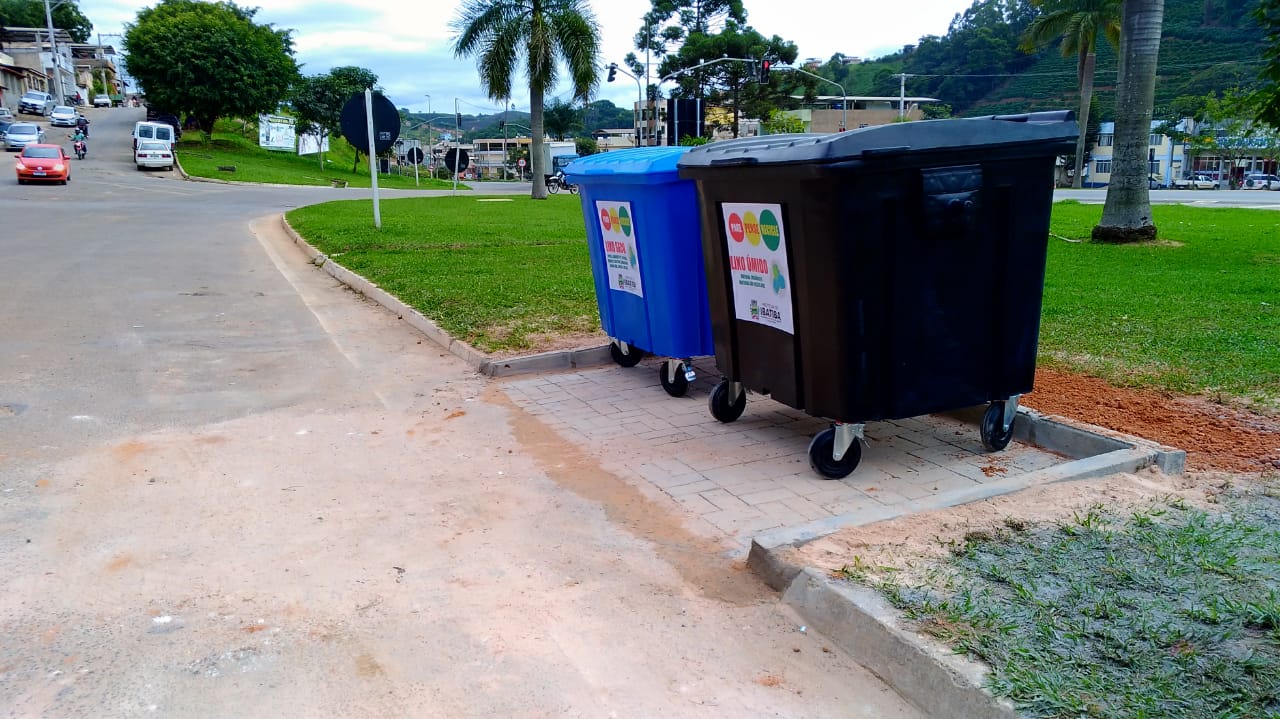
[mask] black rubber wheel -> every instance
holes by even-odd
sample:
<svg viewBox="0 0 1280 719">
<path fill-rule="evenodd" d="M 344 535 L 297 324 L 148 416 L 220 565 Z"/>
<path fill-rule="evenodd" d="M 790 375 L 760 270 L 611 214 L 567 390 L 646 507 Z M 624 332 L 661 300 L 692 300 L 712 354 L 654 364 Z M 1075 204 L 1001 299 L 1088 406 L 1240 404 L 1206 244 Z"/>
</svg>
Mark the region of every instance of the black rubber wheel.
<svg viewBox="0 0 1280 719">
<path fill-rule="evenodd" d="M 1000 451 L 1006 448 L 1011 440 L 1013 433 L 1013 421 L 1007 431 L 1002 431 L 1003 417 L 1005 404 L 1002 400 L 990 404 L 984 414 L 980 426 L 981 439 L 984 447 L 990 451 Z"/>
<path fill-rule="evenodd" d="M 723 423 L 729 423 L 739 419 L 745 410 L 746 402 L 746 391 L 740 392 L 736 402 L 730 402 L 730 381 L 723 380 L 714 387 L 709 399 L 710 412 L 714 418 Z"/>
<path fill-rule="evenodd" d="M 827 428 L 813 437 L 808 448 L 808 455 L 811 468 L 821 476 L 827 479 L 842 479 L 852 473 L 859 463 L 862 451 L 860 442 L 856 440 L 852 443 L 842 458 L 838 461 L 833 458 L 834 442 L 836 432 L 835 428 Z"/>
<path fill-rule="evenodd" d="M 579 191 L 579 186 L 575 184 L 568 186 L 570 194 L 577 195 Z"/>
<path fill-rule="evenodd" d="M 551 182 L 553 183 L 547 183 L 547 189 L 550 194 L 557 194 L 559 191 L 559 187 L 558 183 Z"/>
<path fill-rule="evenodd" d="M 659 368 L 659 373 L 662 386 L 666 393 L 673 397 L 681 397 L 685 395 L 688 389 L 689 384 L 685 374 L 685 367 L 683 362 L 676 363 L 675 380 L 671 381 L 669 377 L 668 362 L 664 362 Z"/>
<path fill-rule="evenodd" d="M 643 357 L 644 352 L 633 346 L 629 347 L 627 353 L 624 353 L 617 343 L 610 343 L 610 349 L 611 355 L 614 361 L 619 365 L 623 367 L 633 367 L 638 364 Z"/>
</svg>

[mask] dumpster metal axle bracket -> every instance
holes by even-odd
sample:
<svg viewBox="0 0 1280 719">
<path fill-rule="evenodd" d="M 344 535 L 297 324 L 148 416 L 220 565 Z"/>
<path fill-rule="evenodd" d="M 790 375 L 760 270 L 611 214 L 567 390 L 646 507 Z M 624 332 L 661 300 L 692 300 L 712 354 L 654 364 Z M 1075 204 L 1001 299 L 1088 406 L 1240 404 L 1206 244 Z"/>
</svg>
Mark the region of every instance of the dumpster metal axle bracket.
<svg viewBox="0 0 1280 719">
<path fill-rule="evenodd" d="M 837 463 L 841 460 L 855 441 L 864 440 L 865 423 L 835 423 L 834 427 L 835 433 L 832 457 Z"/>
<path fill-rule="evenodd" d="M 1020 395 L 1013 395 L 1004 402 L 1002 424 L 1002 432 L 1008 433 L 1018 409 L 1018 402 Z"/>
</svg>

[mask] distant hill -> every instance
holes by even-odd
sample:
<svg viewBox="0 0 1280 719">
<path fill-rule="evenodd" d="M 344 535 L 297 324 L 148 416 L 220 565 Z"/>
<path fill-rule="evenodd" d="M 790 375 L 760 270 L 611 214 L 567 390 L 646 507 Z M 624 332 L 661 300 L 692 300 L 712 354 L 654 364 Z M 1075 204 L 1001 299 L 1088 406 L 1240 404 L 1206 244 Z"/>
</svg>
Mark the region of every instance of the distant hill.
<svg viewBox="0 0 1280 719">
<path fill-rule="evenodd" d="M 841 81 L 855 94 L 898 95 L 898 80 L 891 75 L 900 72 L 917 75 L 907 81 L 907 94 L 935 97 L 949 105 L 957 117 L 1078 107 L 1075 58 L 1063 58 L 1056 43 L 1030 56 L 1015 48 L 1035 12 L 1026 0 L 976 0 L 970 8 L 958 16 L 946 35 L 926 37 L 901 52 L 866 63 L 843 67 L 836 57 L 821 68 L 821 74 Z M 1165 14 L 1155 99 L 1157 111 L 1182 95 L 1199 96 L 1255 83 L 1264 44 L 1262 31 L 1249 15 L 1259 0 L 1165 0 Z M 1117 71 L 1116 50 L 1100 39 L 1095 82 L 1094 119 L 1111 120 Z"/>
</svg>

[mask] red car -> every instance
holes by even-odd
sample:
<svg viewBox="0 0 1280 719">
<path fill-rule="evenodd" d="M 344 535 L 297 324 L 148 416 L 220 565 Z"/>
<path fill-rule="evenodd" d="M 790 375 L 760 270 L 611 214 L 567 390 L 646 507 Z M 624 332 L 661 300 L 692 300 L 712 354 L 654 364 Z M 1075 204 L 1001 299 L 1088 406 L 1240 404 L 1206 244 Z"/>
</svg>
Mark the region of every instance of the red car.
<svg viewBox="0 0 1280 719">
<path fill-rule="evenodd" d="M 17 155 L 15 168 L 18 184 L 24 184 L 30 181 L 50 181 L 65 185 L 70 181 L 70 163 L 69 158 L 60 145 L 50 144 L 29 144 Z"/>
</svg>

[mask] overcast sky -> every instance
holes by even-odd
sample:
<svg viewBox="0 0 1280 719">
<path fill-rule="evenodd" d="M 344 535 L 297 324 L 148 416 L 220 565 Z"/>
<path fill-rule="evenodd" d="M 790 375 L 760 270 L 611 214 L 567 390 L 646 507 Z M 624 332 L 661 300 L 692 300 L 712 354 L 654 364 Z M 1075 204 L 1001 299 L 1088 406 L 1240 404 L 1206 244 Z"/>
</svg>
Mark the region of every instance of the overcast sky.
<svg viewBox="0 0 1280 719">
<path fill-rule="evenodd" d="M 499 111 L 503 103 L 489 99 L 480 86 L 474 60 L 453 58 L 449 22 L 456 15 L 460 0 L 259 0 L 239 3 L 260 8 L 256 21 L 294 30 L 296 55 L 305 74 L 320 74 L 335 66 L 358 65 L 374 71 L 395 105 L 421 112 L 429 108 L 435 112 L 453 112 L 455 99 L 464 115 Z M 844 0 L 745 0 L 749 24 L 767 37 L 775 34 L 798 44 L 800 60 L 811 56 L 826 59 L 836 52 L 862 57 L 876 57 L 917 41 L 921 35 L 944 35 L 953 16 L 970 5 L 972 0 L 913 0 L 902 6 Z M 591 0 L 602 31 L 602 64 L 621 61 L 633 48 L 632 40 L 650 3 L 645 0 Z M 121 33 L 141 8 L 155 4 L 136 0 L 79 0 L 81 10 L 103 34 L 103 43 L 121 45 L 121 39 L 106 33 Z M 602 81 L 597 96 L 628 108 L 637 97 L 636 82 L 620 74 L 613 85 Z M 511 101 L 518 109 L 528 109 L 528 92 L 514 92 Z M 567 85 L 556 90 L 568 97 Z M 517 86 L 528 82 L 521 76 Z"/>
</svg>

